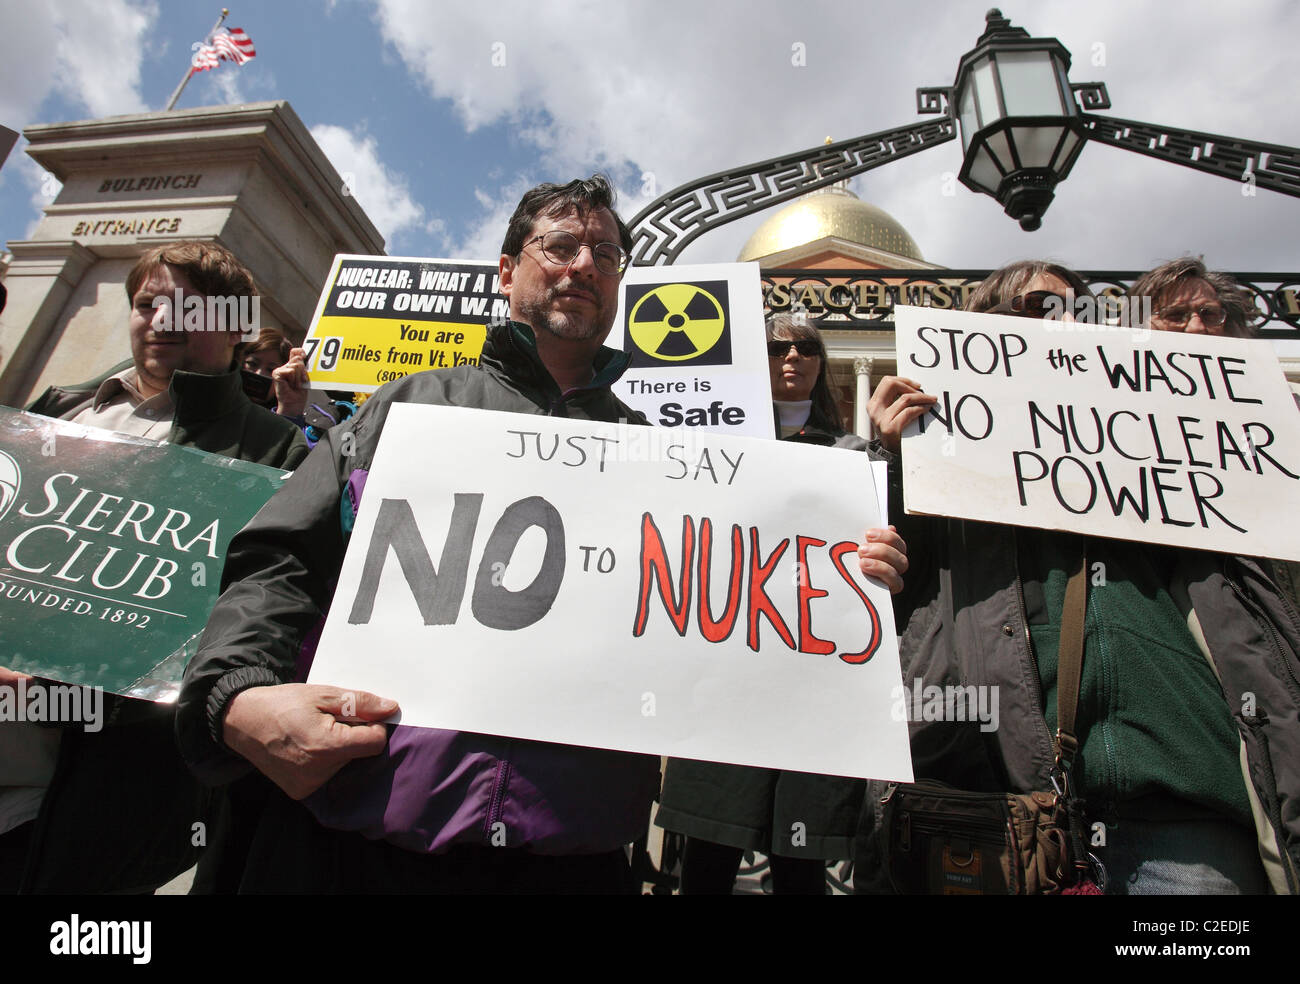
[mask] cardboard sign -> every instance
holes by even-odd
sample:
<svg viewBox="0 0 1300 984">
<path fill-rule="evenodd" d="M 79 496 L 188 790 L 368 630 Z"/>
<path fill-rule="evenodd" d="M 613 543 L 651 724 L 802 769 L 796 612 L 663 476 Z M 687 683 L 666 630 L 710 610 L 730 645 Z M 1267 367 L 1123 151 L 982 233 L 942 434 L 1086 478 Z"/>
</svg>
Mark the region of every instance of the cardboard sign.
<svg viewBox="0 0 1300 984">
<path fill-rule="evenodd" d="M 5 640 L 0 665 L 35 676 L 158 701 L 174 700 L 185 664 L 217 598 L 221 572 L 228 542 L 281 485 L 287 473 L 255 464 L 0 407 L 0 636 Z"/>
<path fill-rule="evenodd" d="M 761 284 L 757 262 L 665 267 L 631 267 L 623 277 L 618 318 L 606 344 L 632 353 L 631 367 L 615 386 L 615 394 L 658 426 L 699 427 L 702 431 L 739 436 L 774 437 L 775 432 L 763 321 Z"/>
<path fill-rule="evenodd" d="M 901 683 L 889 593 L 860 574 L 855 548 L 864 529 L 882 522 L 867 455 L 787 443 L 468 409 L 398 404 L 388 416 L 311 674 L 312 682 L 362 689 L 399 700 L 404 724 L 823 773 L 906 780 L 911 774 L 905 715 L 897 713 Z M 433 468 L 410 448 L 426 446 L 431 433 L 455 469 Z"/>
<path fill-rule="evenodd" d="M 372 392 L 385 383 L 416 372 L 478 362 L 489 320 L 509 318 L 508 301 L 498 293 L 498 262 L 365 256 L 340 254 L 336 256 L 304 344 L 307 368 L 316 389 Z"/>
<path fill-rule="evenodd" d="M 1256 556 L 1300 560 L 1300 529 L 1294 521 L 1300 501 L 1300 415 L 1272 347 L 1267 342 L 908 307 L 897 308 L 898 375 L 915 380 L 940 403 L 903 435 L 904 502 L 908 511 Z"/>
</svg>

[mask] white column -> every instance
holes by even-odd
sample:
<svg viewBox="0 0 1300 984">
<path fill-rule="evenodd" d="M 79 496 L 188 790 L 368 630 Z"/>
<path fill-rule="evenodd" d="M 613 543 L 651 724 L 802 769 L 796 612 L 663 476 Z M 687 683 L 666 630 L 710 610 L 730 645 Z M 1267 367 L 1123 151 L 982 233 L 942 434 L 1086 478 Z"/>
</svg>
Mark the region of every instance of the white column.
<svg viewBox="0 0 1300 984">
<path fill-rule="evenodd" d="M 853 364 L 856 377 L 856 392 L 854 422 L 854 433 L 871 440 L 875 435 L 867 410 L 867 406 L 872 390 L 872 375 L 874 358 L 866 356 L 856 356 Z"/>
</svg>

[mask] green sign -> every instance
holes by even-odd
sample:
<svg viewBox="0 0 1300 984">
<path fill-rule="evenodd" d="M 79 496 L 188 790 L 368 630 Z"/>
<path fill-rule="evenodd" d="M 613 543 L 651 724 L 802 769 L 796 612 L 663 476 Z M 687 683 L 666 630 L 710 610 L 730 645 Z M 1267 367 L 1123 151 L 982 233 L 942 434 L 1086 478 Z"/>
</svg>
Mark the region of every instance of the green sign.
<svg viewBox="0 0 1300 984">
<path fill-rule="evenodd" d="M 183 670 L 216 598 L 227 544 L 279 487 L 288 474 L 272 468 L 0 407 L 0 639 L 0 665 L 35 676 L 157 701 L 174 700 Z"/>
</svg>

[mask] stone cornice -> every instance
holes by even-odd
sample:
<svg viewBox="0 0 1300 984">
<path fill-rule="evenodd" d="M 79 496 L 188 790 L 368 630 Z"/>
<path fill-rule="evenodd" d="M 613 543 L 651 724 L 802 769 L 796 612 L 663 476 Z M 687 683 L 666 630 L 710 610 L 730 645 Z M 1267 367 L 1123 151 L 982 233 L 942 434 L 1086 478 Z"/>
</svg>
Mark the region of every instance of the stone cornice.
<svg viewBox="0 0 1300 984">
<path fill-rule="evenodd" d="M 296 203 L 323 224 L 342 251 L 383 253 L 384 241 L 355 198 L 340 194 L 342 179 L 287 101 L 257 103 L 110 117 L 104 119 L 32 125 L 23 132 L 29 142 L 27 153 L 62 182 L 72 171 L 121 170 L 120 159 L 129 151 L 133 171 L 143 171 L 183 163 L 192 169 L 199 147 L 204 160 L 211 163 L 260 161 Z"/>
</svg>

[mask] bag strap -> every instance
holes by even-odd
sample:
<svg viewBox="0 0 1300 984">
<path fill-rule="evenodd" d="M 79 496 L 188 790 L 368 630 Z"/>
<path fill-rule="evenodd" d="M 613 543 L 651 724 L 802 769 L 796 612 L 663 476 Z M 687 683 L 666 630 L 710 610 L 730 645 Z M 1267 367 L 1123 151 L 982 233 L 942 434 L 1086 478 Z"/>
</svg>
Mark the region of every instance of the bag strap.
<svg viewBox="0 0 1300 984">
<path fill-rule="evenodd" d="M 1078 747 L 1075 731 L 1083 658 L 1084 627 L 1087 601 L 1087 582 L 1086 539 L 1082 539 L 1076 567 L 1069 576 L 1065 592 L 1058 652 L 1058 687 L 1057 694 L 1058 728 L 1055 740 L 1056 748 L 1056 768 L 1066 779 Z"/>
</svg>

